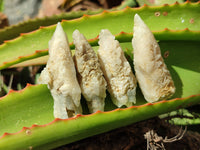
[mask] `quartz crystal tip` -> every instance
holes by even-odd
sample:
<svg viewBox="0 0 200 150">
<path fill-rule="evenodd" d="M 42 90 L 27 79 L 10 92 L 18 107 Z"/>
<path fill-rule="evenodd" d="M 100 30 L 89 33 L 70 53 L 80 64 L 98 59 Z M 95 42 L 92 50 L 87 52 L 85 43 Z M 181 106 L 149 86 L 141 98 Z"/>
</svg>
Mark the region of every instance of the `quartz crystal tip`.
<svg viewBox="0 0 200 150">
<path fill-rule="evenodd" d="M 148 102 L 154 102 L 160 100 L 165 99 L 171 96 L 175 93 L 175 86 L 169 71 L 167 68 L 166 64 L 165 64 L 161 54 L 160 48 L 153 34 L 148 27 L 140 17 L 137 13 L 134 18 L 134 27 L 133 29 L 134 33 L 132 41 L 134 58 L 134 66 L 136 74 L 136 77 L 142 92 L 145 98 Z"/>
<path fill-rule="evenodd" d="M 124 55 L 124 53 L 119 43 L 115 38 L 110 32 L 109 30 L 105 29 L 101 31 L 99 37 L 99 44 L 98 55 L 103 72 L 108 85 L 108 90 L 111 96 L 113 102 L 116 106 L 120 107 L 124 105 L 128 107 L 137 101 L 136 100 L 135 96 L 136 94 L 136 81 L 135 77 L 132 72 L 131 67 L 129 63 Z"/>
<path fill-rule="evenodd" d="M 91 113 L 93 113 L 99 110 L 104 111 L 104 103 L 106 95 L 106 86 L 107 84 L 103 76 L 103 73 L 100 67 L 100 65 L 97 57 L 96 54 L 90 45 L 85 37 L 77 30 L 76 29 L 73 33 L 73 37 L 75 46 L 75 54 L 74 56 L 75 64 L 78 76 L 78 80 L 81 88 L 82 93 L 86 100 L 88 104 L 88 107 Z"/>
<path fill-rule="evenodd" d="M 46 66 L 42 72 L 39 78 L 39 83 L 43 84 L 47 84 L 52 96 L 54 100 L 54 117 L 56 118 L 67 119 L 65 118 L 71 117 L 75 114 L 78 114 L 82 112 L 81 105 L 80 106 L 81 91 L 76 76 L 76 72 L 72 56 L 67 37 L 60 23 L 58 23 L 55 31 L 53 35 L 51 40 L 49 42 L 49 58 Z"/>
</svg>

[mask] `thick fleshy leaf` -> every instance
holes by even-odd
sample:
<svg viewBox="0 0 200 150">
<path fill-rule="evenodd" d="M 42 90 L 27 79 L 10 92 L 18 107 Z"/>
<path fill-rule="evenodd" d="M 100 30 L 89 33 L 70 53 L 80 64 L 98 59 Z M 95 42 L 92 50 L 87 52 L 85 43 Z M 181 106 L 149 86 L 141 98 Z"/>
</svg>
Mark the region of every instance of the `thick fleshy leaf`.
<svg viewBox="0 0 200 150">
<path fill-rule="evenodd" d="M 100 14 L 89 16 L 85 15 L 81 18 L 62 22 L 62 25 L 69 38 L 69 41 L 72 41 L 72 33 L 75 29 L 79 29 L 79 31 L 85 35 L 87 39 L 91 39 L 97 36 L 101 29 L 107 28 L 114 34 L 118 34 L 122 31 L 129 33 L 133 32 L 132 31 L 133 25 L 133 17 L 135 13 L 138 13 L 149 27 L 151 30 L 158 31 L 167 28 L 171 30 L 180 30 L 173 36 L 168 36 L 175 34 L 165 31 L 164 33 L 162 32 L 155 33 L 157 40 L 178 40 L 200 40 L 195 35 L 200 33 L 197 31 L 200 29 L 199 25 L 200 23 L 199 19 L 200 13 L 200 3 L 191 3 L 187 2 L 183 4 L 177 4 L 161 6 L 151 7 L 145 6 L 138 8 L 128 8 L 120 11 L 104 12 Z M 27 34 L 23 34 L 19 37 L 14 40 L 8 41 L 0 46 L 0 69 L 6 68 L 10 66 L 26 60 L 42 56 L 48 54 L 40 50 L 47 50 L 48 42 L 55 29 L 55 25 L 47 27 L 40 28 L 40 29 Z M 198 32 L 189 33 L 186 30 L 184 34 L 179 34 L 184 28 L 189 28 L 190 30 Z M 125 42 L 124 40 L 119 42 Z M 13 50 L 15 51 L 13 54 Z"/>
<path fill-rule="evenodd" d="M 132 33 L 133 20 L 131 16 L 138 12 L 152 30 L 161 30 L 154 33 L 159 41 L 164 59 L 171 73 L 175 83 L 176 88 L 176 92 L 172 100 L 157 102 L 153 104 L 146 103 L 139 89 L 137 91 L 137 102 L 135 106 L 123 109 L 118 109 L 112 104 L 108 95 L 106 99 L 106 104 L 105 108 L 107 112 L 99 112 L 89 115 L 79 115 L 73 118 L 63 120 L 53 119 L 53 100 L 46 85 L 29 85 L 23 90 L 16 92 L 11 92 L 6 96 L 0 99 L 0 149 L 48 149 L 53 148 L 90 136 L 105 132 L 113 129 L 156 116 L 175 110 L 200 103 L 200 68 L 199 59 L 200 53 L 199 49 L 200 45 L 199 41 L 200 37 L 199 26 L 200 22 L 196 19 L 199 17 L 200 3 L 191 4 L 187 2 L 183 4 L 166 5 L 163 7 L 149 7 L 145 6 L 138 9 L 127 9 L 120 11 L 110 13 L 106 12 L 95 16 L 85 16 L 80 19 L 69 21 L 63 21 L 62 24 L 71 42 L 71 33 L 77 28 L 90 39 L 96 37 L 102 28 L 109 28 L 113 34 L 120 34 L 117 36 L 126 55 L 131 64 L 132 56 L 131 34 L 120 33 L 123 29 L 127 33 Z M 51 26 L 46 28 L 42 28 L 29 34 L 25 34 L 14 40 L 6 43 L 0 46 L 0 65 L 2 69 L 26 60 L 47 55 L 47 51 L 35 51 L 47 49 L 48 42 L 56 26 Z M 95 49 L 97 49 L 97 38 L 90 41 Z M 45 64 L 46 58 L 40 61 Z M 188 27 L 190 29 L 182 30 Z M 165 29 L 167 26 L 170 30 Z M 176 30 L 176 32 L 172 31 L 171 29 Z"/>
<path fill-rule="evenodd" d="M 83 16 L 83 14 L 91 15 L 93 14 L 97 14 L 103 11 L 103 9 L 98 9 L 100 10 L 92 11 L 91 10 L 85 11 L 75 11 L 61 14 L 48 17 L 40 18 L 31 19 L 27 21 L 19 23 L 19 24 L 6 27 L 2 29 L 0 29 L 0 43 L 1 45 L 4 41 L 12 39 L 18 37 L 16 36 L 20 36 L 21 33 L 26 33 L 37 29 L 41 26 L 48 26 L 56 23 L 63 20 L 63 19 L 68 20 L 74 19 Z M 0 0 L 0 4 L 1 6 L 1 2 Z"/>
<path fill-rule="evenodd" d="M 200 102 L 200 94 L 184 98 L 174 99 L 167 101 L 163 101 L 157 102 L 153 104 L 148 103 L 143 105 L 137 106 L 133 106 L 128 108 L 122 109 L 116 109 L 112 111 L 104 112 L 97 112 L 93 114 L 89 115 L 79 115 L 73 118 L 68 119 L 64 120 L 57 119 L 53 120 L 53 107 L 52 109 L 53 102 L 52 98 L 46 86 L 47 85 L 40 85 L 30 86 L 30 85 L 23 90 L 18 92 L 12 92 L 8 95 L 0 100 L 1 127 L 0 130 L 1 135 L 0 142 L 0 149 L 49 149 L 53 148 L 94 135 L 101 133 L 123 126 L 159 115 L 164 113 L 184 107 L 190 106 L 196 104 Z M 139 93 L 137 99 L 137 100 L 142 102 L 143 98 Z M 107 97 L 107 101 L 110 99 Z"/>
<path fill-rule="evenodd" d="M 107 96 L 106 103 L 106 113 L 99 112 L 91 115 L 81 116 L 65 120 L 53 120 L 53 100 L 48 89 L 47 89 L 46 85 L 27 86 L 24 90 L 16 92 L 11 92 L 6 96 L 0 99 L 0 115 L 2 119 L 0 119 L 0 134 L 3 135 L 0 140 L 0 148 L 8 148 L 12 149 L 15 145 L 15 148 L 23 149 L 31 147 L 41 149 L 53 148 L 65 144 L 96 134 L 108 131 L 112 129 L 130 124 L 142 120 L 146 119 L 184 107 L 185 107 L 200 103 L 200 85 L 199 87 L 200 79 L 200 71 L 198 57 L 200 54 L 199 48 L 200 46 L 198 41 L 159 41 L 164 59 L 172 75 L 176 88 L 176 92 L 173 100 L 159 102 L 152 104 L 147 104 L 144 99 L 139 89 L 137 91 L 137 102 L 135 106 L 125 109 L 117 109 L 110 101 L 109 95 Z M 131 57 L 132 46 L 130 42 L 120 44 L 125 51 L 128 58 Z"/>
</svg>

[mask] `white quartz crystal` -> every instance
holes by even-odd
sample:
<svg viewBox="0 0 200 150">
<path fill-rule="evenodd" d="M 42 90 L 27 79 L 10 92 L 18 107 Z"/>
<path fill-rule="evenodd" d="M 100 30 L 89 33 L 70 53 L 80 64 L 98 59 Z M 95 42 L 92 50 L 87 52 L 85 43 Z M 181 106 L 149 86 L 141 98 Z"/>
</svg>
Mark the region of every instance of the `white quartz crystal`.
<svg viewBox="0 0 200 150">
<path fill-rule="evenodd" d="M 75 64 L 78 76 L 78 80 L 81 88 L 82 93 L 86 100 L 88 104 L 88 107 L 91 113 L 95 112 L 99 110 L 104 111 L 104 102 L 106 95 L 106 86 L 107 84 L 103 76 L 103 73 L 100 67 L 100 65 L 97 56 L 85 37 L 77 30 L 76 29 L 73 33 L 73 38 L 75 46 L 75 54 L 74 56 Z"/>
<path fill-rule="evenodd" d="M 153 102 L 170 97 L 172 95 L 175 93 L 175 87 L 169 71 L 168 70 L 161 55 L 160 47 L 159 46 L 154 36 L 150 30 L 140 17 L 140 16 L 136 14 L 134 18 L 134 30 L 133 28 L 134 33 L 132 43 L 134 51 L 134 66 L 136 74 L 136 77 L 143 94 L 145 98 L 148 102 Z"/>
<path fill-rule="evenodd" d="M 69 46 L 68 40 L 66 35 L 62 28 L 61 24 L 59 23 L 58 23 L 55 31 L 52 38 L 49 42 L 49 58 L 46 66 L 42 72 L 40 77 L 39 78 L 39 83 L 42 84 L 47 84 L 53 97 L 54 101 L 54 114 L 55 118 L 58 118 L 65 119 L 72 116 L 73 113 L 76 114 L 82 113 L 82 111 L 80 103 L 81 94 L 81 90 L 76 77 L 76 73 L 74 64 Z"/>
<path fill-rule="evenodd" d="M 119 43 L 111 33 L 106 28 L 105 30 L 101 30 L 99 37 L 99 46 L 98 55 L 101 66 L 106 80 L 108 85 L 108 90 L 112 98 L 113 103 L 119 107 L 120 107 L 124 105 L 129 106 L 127 107 L 132 106 L 132 104 L 136 102 L 136 97 L 135 99 L 136 93 L 136 81 L 135 77 L 132 72 L 131 67 L 124 55 L 124 53 Z"/>
</svg>

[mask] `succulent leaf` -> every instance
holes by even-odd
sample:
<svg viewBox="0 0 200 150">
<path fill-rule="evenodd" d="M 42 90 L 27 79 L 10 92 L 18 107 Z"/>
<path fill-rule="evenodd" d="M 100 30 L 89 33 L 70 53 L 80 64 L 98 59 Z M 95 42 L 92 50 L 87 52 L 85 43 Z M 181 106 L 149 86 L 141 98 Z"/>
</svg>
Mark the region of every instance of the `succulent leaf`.
<svg viewBox="0 0 200 150">
<path fill-rule="evenodd" d="M 16 36 L 20 36 L 21 33 L 26 33 L 37 29 L 41 26 L 48 26 L 54 24 L 63 20 L 63 19 L 68 20 L 74 19 L 83 16 L 83 14 L 91 15 L 93 14 L 97 14 L 103 11 L 102 9 L 98 9 L 100 10 L 92 11 L 91 10 L 85 11 L 80 11 L 65 13 L 48 17 L 41 18 L 31 19 L 27 21 L 19 23 L 19 24 L 6 27 L 2 29 L 0 29 L 0 43 L 1 45 L 4 41 L 12 39 L 18 37 Z M 2 0 L 0 2 L 0 6 L 1 4 L 1 2 Z"/>
<path fill-rule="evenodd" d="M 94 135 L 101 133 L 123 126 L 159 115 L 171 111 L 200 103 L 200 96 L 199 94 L 183 98 L 178 98 L 166 101 L 166 100 L 154 103 L 155 104 L 148 103 L 144 104 L 143 102 L 143 98 L 140 93 L 138 97 L 138 101 L 142 102 L 143 105 L 135 106 L 123 109 L 116 109 L 112 111 L 104 112 L 97 112 L 90 115 L 78 115 L 73 118 L 63 120 L 57 119 L 53 119 L 53 100 L 48 89 L 46 85 L 28 85 L 24 90 L 16 92 L 10 92 L 10 94 L 0 99 L 0 110 L 1 118 L 5 118 L 0 120 L 1 127 L 0 132 L 2 136 L 0 138 L 0 149 L 28 149 L 32 148 L 37 149 L 50 149 L 69 143 Z M 107 101 L 109 98 L 107 96 Z"/>
<path fill-rule="evenodd" d="M 129 33 L 133 32 L 132 31 L 133 23 L 133 17 L 137 12 L 146 23 L 151 30 L 155 31 L 166 30 L 162 32 L 154 32 L 157 40 L 165 39 L 169 40 L 173 40 L 178 38 L 192 40 L 199 40 L 199 37 L 196 37 L 196 34 L 199 35 L 199 29 L 200 20 L 198 19 L 200 15 L 200 2 L 193 3 L 185 2 L 187 3 L 159 6 L 145 6 L 138 8 L 127 8 L 119 11 L 115 11 L 109 12 L 105 11 L 100 14 L 90 16 L 85 14 L 82 18 L 66 21 L 62 21 L 62 25 L 69 38 L 70 43 L 72 40 L 72 33 L 75 29 L 79 29 L 79 31 L 85 35 L 87 39 L 91 39 L 97 36 L 101 29 L 109 29 L 112 34 L 118 34 L 122 31 Z M 0 70 L 23 61 L 41 56 L 40 51 L 44 56 L 48 53 L 41 51 L 47 49 L 47 44 L 55 29 L 55 25 L 47 27 L 41 27 L 40 29 L 27 34 L 21 34 L 21 36 L 13 40 L 4 42 L 0 47 Z M 193 31 L 192 34 L 189 30 L 181 31 L 187 28 Z M 173 32 L 170 30 L 180 30 L 177 32 Z M 13 49 L 15 49 L 15 53 L 13 53 Z M 91 28 L 88 31 L 88 26 Z M 185 35 L 181 34 L 183 31 Z M 124 42 L 123 40 L 118 42 Z M 183 16 L 183 12 L 185 12 Z M 169 31 L 166 29 L 167 27 Z"/>
<path fill-rule="evenodd" d="M 81 18 L 68 21 L 62 21 L 62 25 L 69 38 L 69 41 L 72 41 L 72 33 L 75 29 L 79 29 L 86 37 L 95 50 L 98 49 L 96 37 L 101 29 L 106 28 L 116 35 L 116 39 L 118 40 L 128 59 L 132 57 L 132 46 L 131 41 L 132 37 L 133 17 L 137 12 L 147 24 L 153 32 L 160 45 L 162 55 L 167 66 L 170 71 L 176 87 L 176 92 L 171 100 L 165 100 L 151 104 L 146 102 L 139 89 L 137 89 L 137 101 L 136 105 L 128 108 L 118 109 L 111 103 L 110 95 L 106 96 L 105 107 L 106 112 L 98 112 L 88 115 L 78 115 L 73 118 L 63 120 L 59 119 L 54 119 L 53 114 L 53 99 L 46 85 L 28 85 L 25 89 L 18 91 L 10 91 L 7 96 L 0 98 L 0 149 L 51 149 L 69 143 L 94 135 L 101 133 L 123 126 L 179 109 L 194 105 L 200 103 L 200 70 L 199 59 L 200 53 L 199 49 L 200 45 L 200 19 L 200 3 L 188 3 L 159 6 L 153 7 L 145 6 L 135 9 L 127 8 L 121 11 L 105 12 L 92 16 L 85 15 Z M 37 30 L 27 34 L 21 34 L 21 36 L 13 40 L 5 42 L 0 48 L 0 69 L 6 68 L 15 64 L 23 66 L 34 64 L 45 64 L 47 60 L 48 54 L 47 49 L 48 43 L 56 27 L 53 25 L 48 27 L 43 27 Z M 71 44 L 71 50 L 75 47 Z M 39 58 L 41 62 L 36 62 Z"/>
<path fill-rule="evenodd" d="M 177 89 L 173 99 L 168 101 L 162 101 L 152 104 L 146 103 L 140 91 L 137 89 L 137 102 L 135 106 L 124 109 L 116 109 L 110 101 L 110 97 L 106 96 L 106 113 L 99 112 L 89 115 L 85 115 L 65 120 L 54 120 L 53 115 L 53 100 L 48 90 L 46 85 L 29 85 L 23 90 L 16 92 L 11 92 L 6 96 L 0 99 L 0 112 L 1 116 L 0 123 L 1 124 L 0 133 L 2 136 L 0 139 L 0 149 L 11 149 L 14 147 L 17 149 L 23 149 L 31 147 L 41 149 L 49 149 L 100 133 L 108 131 L 115 128 L 123 126 L 152 117 L 175 110 L 200 103 L 200 85 L 199 87 L 200 79 L 200 71 L 198 58 L 199 54 L 199 41 L 184 41 L 184 47 L 182 46 L 183 41 L 160 41 L 159 44 L 162 50 L 162 54 L 174 80 L 175 85 Z M 129 52 L 131 49 L 131 42 L 126 43 L 121 43 L 122 49 L 126 49 L 126 54 L 128 57 L 132 57 Z M 190 49 L 190 53 L 188 53 L 188 49 Z M 188 59 L 191 61 L 184 61 Z M 11 144 L 10 141 L 14 141 Z"/>
</svg>

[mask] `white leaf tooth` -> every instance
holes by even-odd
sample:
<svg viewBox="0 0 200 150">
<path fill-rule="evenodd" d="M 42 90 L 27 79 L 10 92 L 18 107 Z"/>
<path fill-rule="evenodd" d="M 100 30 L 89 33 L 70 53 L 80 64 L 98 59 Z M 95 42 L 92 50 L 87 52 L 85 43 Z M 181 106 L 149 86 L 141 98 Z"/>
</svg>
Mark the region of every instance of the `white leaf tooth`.
<svg viewBox="0 0 200 150">
<path fill-rule="evenodd" d="M 54 116 L 57 118 L 65 119 L 69 117 L 68 116 L 66 110 L 67 109 L 68 111 L 72 111 L 76 114 L 78 114 L 82 112 L 81 105 L 80 107 L 81 90 L 76 77 L 76 72 L 71 52 L 69 46 L 68 40 L 66 35 L 62 28 L 61 24 L 59 23 L 58 23 L 55 31 L 52 38 L 49 42 L 49 58 L 47 62 L 46 68 L 43 70 L 39 79 L 39 83 L 46 84 L 48 84 L 48 88 L 49 88 L 54 99 Z"/>
<path fill-rule="evenodd" d="M 171 96 L 175 93 L 175 86 L 169 71 L 168 70 L 161 55 L 160 47 L 159 46 L 154 36 L 150 30 L 137 13 L 134 18 L 134 26 L 133 30 L 134 32 L 134 36 L 132 41 L 134 57 L 134 66 L 136 74 L 136 77 L 143 94 L 145 98 L 148 102 L 153 102 L 167 98 Z"/>
<path fill-rule="evenodd" d="M 133 103 L 136 103 L 136 79 L 132 72 L 131 67 L 124 55 L 124 53 L 119 43 L 115 38 L 110 32 L 109 30 L 105 29 L 106 30 L 101 30 L 99 37 L 99 46 L 98 55 L 99 59 L 102 69 L 103 72 L 108 85 L 108 90 L 112 98 L 113 103 L 117 106 L 120 107 L 124 105 L 129 106 L 127 107 L 132 106 Z"/>
<path fill-rule="evenodd" d="M 100 67 L 100 65 L 97 57 L 94 51 L 90 45 L 87 41 L 87 39 L 77 30 L 76 29 L 73 33 L 73 38 L 75 46 L 75 53 L 74 57 L 76 69 L 77 70 L 78 78 L 82 93 L 86 100 L 88 104 L 88 107 L 91 113 L 95 112 L 99 110 L 104 111 L 104 103 L 106 95 L 106 86 L 107 84 L 103 76 L 103 73 Z"/>
</svg>

